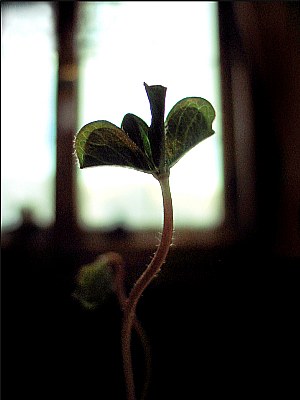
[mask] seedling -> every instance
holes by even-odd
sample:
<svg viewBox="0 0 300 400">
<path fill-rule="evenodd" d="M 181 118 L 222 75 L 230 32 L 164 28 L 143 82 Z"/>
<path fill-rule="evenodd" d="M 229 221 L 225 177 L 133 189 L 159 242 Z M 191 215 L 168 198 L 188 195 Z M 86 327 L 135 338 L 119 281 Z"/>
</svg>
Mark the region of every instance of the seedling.
<svg viewBox="0 0 300 400">
<path fill-rule="evenodd" d="M 162 233 L 160 243 L 150 263 L 127 295 L 124 288 L 125 267 L 122 257 L 116 253 L 108 253 L 103 255 L 93 263 L 83 267 L 78 276 L 78 288 L 75 294 L 88 308 L 93 308 L 106 291 L 104 283 L 113 280 L 113 287 L 118 297 L 123 313 L 122 329 L 121 333 L 123 364 L 127 394 L 127 400 L 136 400 L 134 377 L 131 353 L 131 335 L 134 328 L 139 336 L 144 348 L 146 360 L 150 361 L 149 346 L 146 336 L 136 316 L 136 310 L 137 304 L 143 292 L 160 270 L 165 260 L 172 242 L 173 230 L 173 213 L 172 200 L 169 182 L 170 169 L 181 157 L 196 145 L 213 134 L 212 123 L 215 117 L 214 107 L 205 99 L 198 97 L 187 97 L 175 104 L 165 120 L 165 107 L 166 87 L 159 85 L 150 86 L 144 84 L 149 101 L 152 119 L 150 127 L 140 118 L 133 114 L 125 114 L 120 128 L 110 122 L 103 120 L 92 122 L 84 126 L 78 133 L 75 139 L 75 149 L 79 162 L 80 168 L 108 165 L 127 167 L 150 174 L 159 182 L 162 192 L 164 216 Z M 147 373 L 141 399 L 145 397 L 149 381 L 149 373 L 150 365 L 146 364 Z"/>
</svg>

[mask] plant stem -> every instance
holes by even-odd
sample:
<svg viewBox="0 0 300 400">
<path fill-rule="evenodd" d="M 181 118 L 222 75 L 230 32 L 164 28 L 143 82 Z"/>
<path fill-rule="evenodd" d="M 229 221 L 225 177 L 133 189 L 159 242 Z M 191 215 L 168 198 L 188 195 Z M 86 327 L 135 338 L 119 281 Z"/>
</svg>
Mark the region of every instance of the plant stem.
<svg viewBox="0 0 300 400">
<path fill-rule="evenodd" d="M 115 276 L 114 288 L 117 295 L 120 306 L 123 312 L 124 310 L 127 299 L 124 283 L 125 277 L 125 267 L 124 262 L 121 256 L 117 253 L 110 252 L 107 255 L 112 263 L 112 267 L 114 268 Z M 139 320 L 135 317 L 133 322 L 133 326 L 136 332 L 139 337 L 144 351 L 145 365 L 145 379 L 143 387 L 141 396 L 141 400 L 145 400 L 148 389 L 150 383 L 151 369 L 151 356 L 150 345 L 146 334 Z"/>
<path fill-rule="evenodd" d="M 147 335 L 146 334 L 142 326 L 137 318 L 135 318 L 134 323 L 134 328 L 140 339 L 144 351 L 145 367 L 145 374 L 144 383 L 141 395 L 141 400 L 145 400 L 148 390 L 150 382 L 151 374 L 151 362 L 152 364 L 151 355 L 151 350 Z"/>
<path fill-rule="evenodd" d="M 122 342 L 123 364 L 126 384 L 127 396 L 127 400 L 136 400 L 135 393 L 135 387 L 133 375 L 131 348 L 131 337 L 132 329 L 135 319 L 136 306 L 143 292 L 160 270 L 168 253 L 172 241 L 173 231 L 173 210 L 172 201 L 169 183 L 169 173 L 158 178 L 161 188 L 163 200 L 164 217 L 163 230 L 160 243 L 149 265 L 137 281 L 132 289 L 126 302 L 125 303 L 122 330 Z"/>
</svg>

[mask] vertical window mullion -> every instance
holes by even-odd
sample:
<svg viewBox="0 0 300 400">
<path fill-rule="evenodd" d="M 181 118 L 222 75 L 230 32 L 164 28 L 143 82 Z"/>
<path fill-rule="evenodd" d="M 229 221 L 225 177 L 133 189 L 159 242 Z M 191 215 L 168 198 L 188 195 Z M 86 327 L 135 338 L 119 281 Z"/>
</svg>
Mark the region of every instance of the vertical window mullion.
<svg viewBox="0 0 300 400">
<path fill-rule="evenodd" d="M 222 117 L 223 127 L 224 161 L 225 213 L 225 220 L 223 224 L 235 230 L 237 226 L 237 193 L 236 170 L 236 161 L 234 155 L 233 109 L 232 86 L 232 81 L 231 77 L 232 71 L 232 42 L 234 37 L 232 15 L 232 8 L 230 4 L 218 3 L 219 19 L 220 54 L 221 72 L 221 76 L 222 106 L 223 110 Z"/>
<path fill-rule="evenodd" d="M 75 244 L 74 240 L 77 232 L 76 215 L 76 191 L 75 160 L 73 156 L 73 143 L 74 137 L 77 127 L 77 60 L 75 43 L 76 25 L 76 14 L 77 2 L 57 2 L 56 9 L 57 33 L 58 59 L 57 116 L 57 136 L 56 159 L 56 214 L 55 235 L 58 244 L 71 245 Z"/>
</svg>

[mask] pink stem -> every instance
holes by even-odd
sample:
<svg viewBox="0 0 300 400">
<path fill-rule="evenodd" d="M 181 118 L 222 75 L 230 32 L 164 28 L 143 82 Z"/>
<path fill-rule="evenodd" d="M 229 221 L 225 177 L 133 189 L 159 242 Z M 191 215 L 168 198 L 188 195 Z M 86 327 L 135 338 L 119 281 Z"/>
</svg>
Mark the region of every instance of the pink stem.
<svg viewBox="0 0 300 400">
<path fill-rule="evenodd" d="M 136 306 L 142 294 L 153 279 L 160 270 L 162 265 L 165 261 L 167 255 L 172 242 L 173 230 L 173 212 L 172 201 L 169 183 L 169 174 L 158 178 L 162 190 L 164 213 L 164 219 L 162 237 L 158 248 L 152 260 L 146 269 L 137 281 L 132 289 L 128 298 L 125 303 L 122 330 L 122 344 L 123 362 L 127 393 L 127 400 L 136 400 L 135 393 L 135 388 L 133 374 L 131 350 L 131 337 L 132 329 L 135 319 Z"/>
</svg>

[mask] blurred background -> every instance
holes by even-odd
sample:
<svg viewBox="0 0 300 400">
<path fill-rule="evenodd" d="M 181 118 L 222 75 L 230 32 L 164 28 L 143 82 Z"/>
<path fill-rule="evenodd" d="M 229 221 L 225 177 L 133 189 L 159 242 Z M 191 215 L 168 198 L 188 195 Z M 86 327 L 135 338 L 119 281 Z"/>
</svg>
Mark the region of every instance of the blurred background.
<svg viewBox="0 0 300 400">
<path fill-rule="evenodd" d="M 215 128 L 217 135 L 196 149 L 172 171 L 172 185 L 176 207 L 176 221 L 179 226 L 212 226 L 221 222 L 223 215 L 222 130 L 217 12 L 216 3 L 175 2 L 172 7 L 172 18 L 168 18 L 170 7 L 168 3 L 98 2 L 83 2 L 78 5 L 73 54 L 63 67 L 63 73 L 67 75 L 66 79 L 76 79 L 77 92 L 76 96 L 77 110 L 67 118 L 63 106 L 59 109 L 65 122 L 71 119 L 76 128 L 72 136 L 86 123 L 101 119 L 109 120 L 119 127 L 125 114 L 131 111 L 150 123 L 150 109 L 143 83 L 162 84 L 168 88 L 166 115 L 178 100 L 190 96 L 199 96 L 209 99 L 218 110 Z M 27 4 L 20 3 L 5 7 L 3 18 L 3 71 L 5 78 L 2 89 L 4 104 L 2 141 L 5 149 L 15 147 L 14 158 L 9 151 L 3 151 L 2 222 L 3 231 L 21 223 L 23 209 L 29 209 L 40 226 L 49 226 L 55 222 L 55 183 L 57 76 L 59 57 L 56 40 L 53 5 L 46 2 Z M 160 205 L 160 194 L 152 177 L 119 168 L 94 168 L 78 172 L 73 157 L 76 179 L 77 222 L 82 228 L 104 229 L 118 224 L 130 229 L 158 228 L 161 223 L 161 213 L 156 211 Z M 11 125 L 17 113 L 22 126 L 12 134 Z M 197 45 L 202 51 L 193 51 Z M 196 178 L 199 184 L 191 184 Z M 20 72 L 20 57 L 23 65 Z M 196 171 L 206 170 L 205 174 Z"/>
<path fill-rule="evenodd" d="M 129 288 L 148 263 L 156 247 L 162 222 L 160 187 L 151 175 L 118 167 L 103 167 L 80 170 L 74 152 L 73 143 L 76 132 L 88 122 L 103 118 L 119 126 L 125 113 L 134 113 L 150 124 L 150 109 L 143 83 L 167 86 L 166 116 L 176 102 L 185 97 L 198 96 L 208 99 L 216 109 L 215 134 L 193 149 L 172 168 L 170 182 L 173 196 L 175 227 L 174 243 L 161 274 L 147 289 L 139 305 L 138 314 L 149 336 L 153 354 L 153 372 L 148 399 L 194 398 L 229 394 L 237 399 L 247 394 L 280 392 L 289 399 L 288 391 L 295 387 L 299 370 L 294 363 L 299 353 L 297 317 L 299 313 L 300 221 L 300 59 L 299 4 L 294 2 L 1 2 L 1 234 L 3 393 L 5 400 L 27 395 L 34 399 L 51 397 L 125 399 L 120 347 L 121 313 L 113 294 L 94 312 L 85 311 L 72 295 L 76 287 L 76 275 L 81 265 L 92 261 L 104 251 L 119 251 L 127 264 L 126 284 Z M 134 338 L 138 390 L 143 379 L 143 360 L 141 350 Z"/>
</svg>

